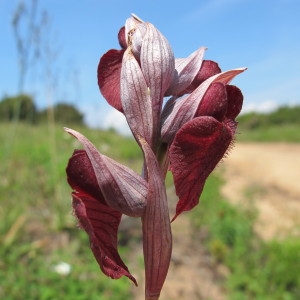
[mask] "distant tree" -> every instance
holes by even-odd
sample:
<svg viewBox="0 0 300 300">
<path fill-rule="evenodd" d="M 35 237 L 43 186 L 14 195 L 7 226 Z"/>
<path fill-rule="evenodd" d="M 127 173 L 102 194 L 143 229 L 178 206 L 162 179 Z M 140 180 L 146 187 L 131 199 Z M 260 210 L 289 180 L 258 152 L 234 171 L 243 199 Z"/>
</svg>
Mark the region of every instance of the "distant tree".
<svg viewBox="0 0 300 300">
<path fill-rule="evenodd" d="M 6 97 L 1 100 L 0 105 L 0 121 L 5 122 L 14 120 L 15 117 L 16 107 L 18 107 L 18 117 L 17 115 L 18 120 L 33 123 L 35 123 L 37 118 L 37 112 L 36 107 L 33 100 L 31 96 L 25 94 L 21 94 L 14 97 Z"/>
<path fill-rule="evenodd" d="M 295 106 L 291 107 L 287 106 L 281 106 L 276 110 L 272 112 L 268 113 L 262 113 L 252 112 L 239 116 L 238 119 L 240 128 L 247 129 L 253 129 L 265 127 L 285 125 L 289 124 L 292 125 L 300 125 L 300 106 Z"/>
<path fill-rule="evenodd" d="M 39 113 L 39 120 L 44 121 L 48 120 L 49 114 L 49 110 L 52 110 L 53 112 L 55 122 L 61 123 L 65 125 L 72 124 L 83 125 L 84 123 L 83 119 L 84 117 L 82 113 L 74 106 L 69 104 L 63 103 L 58 103 L 53 107 L 49 107 Z"/>
<path fill-rule="evenodd" d="M 276 111 L 271 114 L 270 113 L 269 120 L 270 124 L 278 125 L 287 124 L 300 124 L 300 106 L 295 106 L 291 107 L 287 106 L 281 106 L 283 107 L 279 107 Z"/>
</svg>

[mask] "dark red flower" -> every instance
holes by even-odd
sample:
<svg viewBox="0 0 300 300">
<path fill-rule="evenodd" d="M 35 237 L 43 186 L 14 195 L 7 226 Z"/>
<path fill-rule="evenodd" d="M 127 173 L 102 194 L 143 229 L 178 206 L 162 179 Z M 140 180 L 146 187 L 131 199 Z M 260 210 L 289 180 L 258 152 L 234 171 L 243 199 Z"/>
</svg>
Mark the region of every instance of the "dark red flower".
<svg viewBox="0 0 300 300">
<path fill-rule="evenodd" d="M 142 176 L 97 151 L 94 145 L 80 133 L 70 129 L 65 129 L 82 143 L 84 150 L 76 150 L 70 159 L 67 169 L 68 181 L 73 190 L 73 208 L 81 226 L 89 234 L 92 250 L 103 272 L 114 279 L 124 275 L 136 282 L 117 252 L 117 233 L 122 214 L 134 217 L 140 217 L 142 221 L 146 284 L 146 299 L 158 299 L 168 271 L 171 256 L 172 240 L 169 212 L 164 180 L 168 168 L 173 173 L 175 188 L 179 199 L 173 221 L 181 212 L 190 210 L 198 203 L 207 178 L 226 153 L 233 141 L 237 123 L 235 119 L 242 107 L 243 95 L 237 87 L 228 84 L 234 77 L 244 71 L 245 68 L 222 72 L 216 62 L 203 60 L 205 48 L 201 47 L 186 58 L 176 59 L 166 38 L 150 23 L 141 21 L 137 16 L 131 16 L 119 32 L 118 37 L 122 50 L 110 50 L 101 57 L 98 67 L 98 84 L 102 94 L 110 105 L 124 114 L 131 130 L 144 155 Z M 166 95 L 170 97 L 163 107 Z"/>
</svg>

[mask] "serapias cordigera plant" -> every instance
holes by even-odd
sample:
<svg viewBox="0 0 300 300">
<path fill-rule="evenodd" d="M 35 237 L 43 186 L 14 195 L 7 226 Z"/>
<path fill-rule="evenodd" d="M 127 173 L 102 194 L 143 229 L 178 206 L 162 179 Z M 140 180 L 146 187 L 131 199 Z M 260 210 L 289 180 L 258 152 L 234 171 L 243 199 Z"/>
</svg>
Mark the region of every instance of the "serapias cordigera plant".
<svg viewBox="0 0 300 300">
<path fill-rule="evenodd" d="M 171 221 L 176 219 L 182 212 L 190 210 L 198 204 L 206 179 L 226 153 L 233 141 L 237 125 L 235 119 L 242 109 L 243 96 L 239 88 L 229 84 L 234 77 L 246 69 L 242 68 L 222 72 L 216 62 L 202 59 L 206 48 L 201 47 L 186 58 L 175 59 L 172 49 L 168 41 L 155 26 L 132 15 L 120 30 L 118 36 L 121 50 L 111 49 L 101 57 L 98 67 L 98 83 L 101 93 L 110 105 L 124 114 L 134 137 L 143 153 L 143 166 L 140 174 L 100 153 L 88 139 L 78 132 L 67 128 L 65 130 L 79 140 L 83 146 L 83 150 L 75 150 L 67 165 L 68 182 L 72 188 L 73 209 L 80 225 L 89 235 L 91 249 L 103 273 L 114 279 L 126 276 L 137 284 L 118 252 L 118 228 L 123 214 L 141 219 L 143 236 L 143 245 L 145 269 L 145 299 L 158 299 L 168 271 L 171 257 L 172 245 Z M 169 169 L 172 173 L 178 201 L 175 215 L 170 218 L 165 183 L 166 174 Z"/>
</svg>

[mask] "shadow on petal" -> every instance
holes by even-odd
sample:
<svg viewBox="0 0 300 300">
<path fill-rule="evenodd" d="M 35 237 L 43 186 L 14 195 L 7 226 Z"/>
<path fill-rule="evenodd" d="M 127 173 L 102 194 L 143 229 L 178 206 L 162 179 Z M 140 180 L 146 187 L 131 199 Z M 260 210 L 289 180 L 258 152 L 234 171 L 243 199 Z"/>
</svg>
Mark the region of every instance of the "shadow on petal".
<svg viewBox="0 0 300 300">
<path fill-rule="evenodd" d="M 99 62 L 97 73 L 98 77 L 98 84 L 101 92 L 104 97 L 110 105 L 121 112 L 123 112 L 120 96 L 120 78 L 121 70 L 123 55 L 125 50 L 117 50 L 113 49 L 110 50 L 102 56 Z"/>
<path fill-rule="evenodd" d="M 91 169 L 93 169 L 94 175 L 97 181 L 98 186 L 101 191 L 107 205 L 120 212 L 129 216 L 138 217 L 142 216 L 145 210 L 147 194 L 147 182 L 138 174 L 129 168 L 101 154 L 96 148 L 85 136 L 74 130 L 65 128 L 66 131 L 78 139 L 84 147 L 89 160 Z"/>
<path fill-rule="evenodd" d="M 203 189 L 206 179 L 222 158 L 230 145 L 233 138 L 232 129 L 226 124 L 218 121 L 212 117 L 207 116 L 205 117 L 198 117 L 186 123 L 177 133 L 169 151 L 170 165 L 170 169 L 173 174 L 176 193 L 179 198 L 176 209 L 176 213 L 172 220 L 173 221 L 181 212 L 190 210 L 199 203 L 199 198 Z"/>
<path fill-rule="evenodd" d="M 117 248 L 118 228 L 120 223 L 122 214 L 114 209 L 111 208 L 105 203 L 104 198 L 98 185 L 96 177 L 93 171 L 92 166 L 85 151 L 81 150 L 76 150 L 70 160 L 67 168 L 68 182 L 75 191 L 72 193 L 73 199 L 73 211 L 77 218 L 81 227 L 86 231 L 89 236 L 91 249 L 103 273 L 112 278 L 117 279 L 123 276 L 127 276 L 131 280 L 137 285 L 135 278 L 131 275 L 126 266 L 120 257 Z"/>
</svg>

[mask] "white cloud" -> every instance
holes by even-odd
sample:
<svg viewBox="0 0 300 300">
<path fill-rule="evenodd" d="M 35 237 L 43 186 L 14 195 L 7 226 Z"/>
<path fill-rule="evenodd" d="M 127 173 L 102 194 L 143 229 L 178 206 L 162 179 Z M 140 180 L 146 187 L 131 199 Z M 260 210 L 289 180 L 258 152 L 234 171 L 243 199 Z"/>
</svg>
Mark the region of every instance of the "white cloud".
<svg viewBox="0 0 300 300">
<path fill-rule="evenodd" d="M 84 120 L 86 124 L 90 127 L 95 128 L 100 128 L 101 126 L 101 109 L 100 104 L 96 103 L 98 104 L 91 104 L 79 105 L 80 112 L 81 111 L 84 115 Z"/>
<path fill-rule="evenodd" d="M 115 129 L 119 133 L 127 136 L 131 136 L 132 134 L 128 125 L 126 119 L 124 115 L 118 111 L 108 106 L 103 106 L 98 103 L 96 104 L 87 104 L 79 107 L 80 111 L 84 114 L 84 118 L 85 122 L 89 127 L 93 128 L 110 129 Z"/>
<path fill-rule="evenodd" d="M 242 113 L 254 111 L 265 113 L 273 111 L 281 106 L 291 106 L 300 105 L 299 90 L 300 78 L 295 78 L 291 80 L 279 81 L 275 80 L 272 82 L 265 82 L 264 85 L 259 82 L 255 82 L 255 77 L 249 78 L 249 82 L 250 81 L 257 83 L 252 89 L 244 92 L 244 101 Z"/>
<path fill-rule="evenodd" d="M 114 109 L 110 109 L 112 110 L 109 110 L 104 118 L 102 123 L 102 127 L 105 129 L 113 128 L 114 129 L 118 132 L 123 135 L 131 135 L 131 132 L 124 115 L 118 111 Z"/>
<path fill-rule="evenodd" d="M 267 100 L 262 102 L 256 103 L 250 103 L 244 106 L 242 110 L 242 114 L 251 112 L 268 113 L 273 111 L 277 109 L 279 106 L 278 102 L 277 102 L 273 100 Z"/>
</svg>

